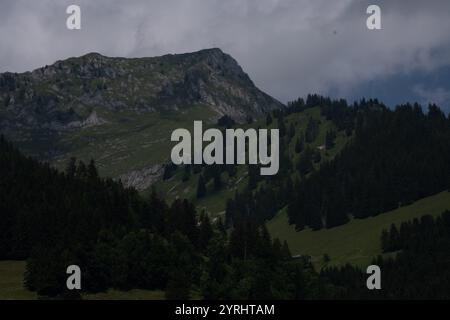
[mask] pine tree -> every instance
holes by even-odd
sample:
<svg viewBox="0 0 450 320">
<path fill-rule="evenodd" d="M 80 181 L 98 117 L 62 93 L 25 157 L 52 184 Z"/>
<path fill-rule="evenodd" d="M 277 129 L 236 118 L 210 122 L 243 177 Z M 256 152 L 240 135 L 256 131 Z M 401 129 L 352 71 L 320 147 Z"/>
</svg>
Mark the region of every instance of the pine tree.
<svg viewBox="0 0 450 320">
<path fill-rule="evenodd" d="M 88 173 L 89 178 L 94 179 L 98 177 L 98 174 L 97 169 L 95 165 L 95 163 L 93 159 L 91 159 L 89 163 L 87 171 Z"/>
<path fill-rule="evenodd" d="M 304 140 L 303 135 L 299 135 L 301 136 L 296 139 L 295 148 L 295 152 L 297 153 L 301 153 L 304 149 Z"/>
<path fill-rule="evenodd" d="M 173 271 L 171 275 L 165 291 L 165 296 L 167 300 L 188 300 L 190 297 L 190 286 L 191 288 L 190 280 L 187 274 L 181 269 L 178 268 Z"/>
<path fill-rule="evenodd" d="M 283 114 L 280 111 L 279 113 L 277 123 L 278 123 L 279 135 L 280 137 L 284 137 L 286 134 L 286 126 L 284 120 Z"/>
<path fill-rule="evenodd" d="M 293 138 L 295 135 L 295 127 L 293 123 L 292 122 L 289 126 L 289 130 L 288 134 L 289 140 Z"/>
<path fill-rule="evenodd" d="M 334 131 L 327 131 L 326 133 L 325 142 L 325 146 L 326 150 L 329 150 L 333 148 L 335 144 L 334 140 L 335 142 L 336 135 Z"/>
<path fill-rule="evenodd" d="M 215 228 L 223 235 L 227 234 L 226 233 L 226 227 L 221 218 L 218 218 L 215 224 Z"/>
<path fill-rule="evenodd" d="M 182 179 L 183 182 L 185 182 L 189 180 L 191 175 L 191 166 L 189 165 L 185 165 L 184 167 L 184 171 Z"/>
<path fill-rule="evenodd" d="M 316 148 L 314 151 L 313 155 L 312 159 L 313 157 L 313 161 L 314 163 L 318 163 L 320 162 L 322 158 L 320 150 Z"/>
<path fill-rule="evenodd" d="M 269 126 L 272 124 L 273 120 L 271 114 L 269 113 L 271 112 L 267 113 L 266 121 L 266 125 Z"/>
<path fill-rule="evenodd" d="M 319 133 L 319 126 L 318 121 L 310 117 L 308 121 L 306 130 L 305 135 L 305 141 L 308 143 L 312 143 L 317 137 Z"/>
<path fill-rule="evenodd" d="M 301 176 L 304 176 L 313 171 L 314 168 L 312 163 L 312 159 L 313 153 L 310 147 L 307 147 L 300 156 L 297 166 L 298 171 L 299 171 Z"/>
<path fill-rule="evenodd" d="M 262 224 L 260 228 L 259 253 L 262 259 L 263 258 L 267 258 L 272 255 L 273 251 L 272 245 L 272 241 L 269 233 L 265 224 Z"/>
<path fill-rule="evenodd" d="M 221 173 L 222 172 L 218 171 L 216 172 L 215 172 L 213 180 L 214 180 L 214 190 L 217 191 L 221 189 L 222 187 L 222 182 Z"/>
<path fill-rule="evenodd" d="M 10 95 L 8 94 L 7 94 L 3 102 L 4 103 L 4 107 L 8 107 L 10 103 L 11 99 Z"/>
<path fill-rule="evenodd" d="M 205 211 L 202 211 L 201 215 L 200 216 L 200 225 L 198 243 L 199 248 L 203 250 L 207 248 L 208 244 L 211 239 L 213 235 L 213 229 L 209 218 Z"/>
<path fill-rule="evenodd" d="M 71 157 L 68 164 L 67 165 L 66 169 L 66 173 L 69 177 L 73 177 L 75 175 L 76 171 L 76 159 L 75 157 Z"/>
<path fill-rule="evenodd" d="M 383 252 L 390 252 L 391 250 L 390 251 L 389 235 L 388 231 L 385 229 L 383 229 L 381 237 L 381 247 Z"/>
<path fill-rule="evenodd" d="M 249 164 L 248 167 L 248 188 L 251 190 L 255 189 L 257 185 L 260 176 L 259 173 L 259 168 L 257 165 L 253 165 Z"/>
<path fill-rule="evenodd" d="M 201 198 L 205 196 L 206 194 L 206 187 L 204 179 L 202 173 L 199 177 L 197 188 L 197 198 Z"/>
<path fill-rule="evenodd" d="M 286 240 L 283 241 L 282 251 L 283 259 L 288 260 L 290 260 L 292 257 L 292 255 L 289 248 L 288 244 Z"/>
<path fill-rule="evenodd" d="M 400 236 L 397 228 L 395 224 L 391 224 L 389 234 L 389 245 L 390 251 L 395 251 L 399 249 L 400 248 L 399 244 L 400 240 Z"/>
</svg>

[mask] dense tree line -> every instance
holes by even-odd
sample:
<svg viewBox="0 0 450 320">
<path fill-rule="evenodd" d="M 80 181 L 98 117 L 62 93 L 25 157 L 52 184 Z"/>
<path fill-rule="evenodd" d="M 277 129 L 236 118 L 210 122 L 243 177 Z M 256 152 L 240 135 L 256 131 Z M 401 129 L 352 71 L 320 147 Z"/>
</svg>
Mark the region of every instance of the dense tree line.
<svg viewBox="0 0 450 320">
<path fill-rule="evenodd" d="M 26 286 L 42 295 L 55 296 L 67 294 L 65 287 L 66 267 L 71 264 L 80 264 L 83 274 L 83 291 L 96 292 L 112 288 L 127 289 L 136 288 L 165 290 L 168 298 L 189 298 L 193 292 L 210 299 L 319 298 L 345 298 L 444 297 L 448 266 L 448 213 L 436 220 L 428 218 L 402 224 L 398 231 L 396 225 L 381 235 L 384 252 L 401 251 L 395 259 L 380 258 L 374 262 L 381 266 L 387 276 L 385 291 L 369 293 L 365 286 L 366 274 L 356 267 L 326 268 L 319 277 L 306 256 L 293 262 L 287 245 L 271 238 L 262 224 L 287 204 L 290 220 L 300 228 L 308 226 L 316 229 L 344 224 L 351 216 L 362 218 L 392 209 L 449 187 L 449 120 L 434 104 L 425 115 L 418 105 L 404 105 L 392 111 L 372 99 L 349 106 L 344 100 L 334 101 L 313 95 L 304 102 L 302 98 L 267 118 L 285 129 L 280 144 L 280 170 L 278 176 L 260 177 L 258 166 L 248 166 L 248 187 L 228 201 L 225 221 L 211 222 L 205 213 L 199 214 L 191 202 L 179 199 L 168 205 L 155 191 L 145 198 L 131 188 L 124 188 L 120 182 L 98 177 L 94 162 L 87 164 L 72 159 L 64 173 L 22 155 L 8 142 L 0 137 L 0 259 L 27 259 Z M 320 105 L 322 114 L 353 139 L 333 161 L 323 162 L 305 138 L 307 134 L 317 139 L 317 122 L 309 119 L 307 131 L 296 134 L 296 127 L 284 124 L 286 115 Z M 205 187 L 212 182 L 215 190 L 222 187 L 221 176 L 225 171 L 232 175 L 236 168 L 232 166 L 185 166 L 184 171 L 185 179 L 191 179 L 191 171 L 199 176 L 200 197 L 210 191 Z M 336 132 L 328 131 L 324 142 L 326 149 L 333 148 Z M 168 164 L 165 174 L 167 180 L 174 174 L 175 169 Z M 290 141 L 294 146 L 295 159 L 288 151 Z M 445 278 L 439 284 L 437 273 Z M 396 274 L 403 274 L 398 283 Z M 437 270 L 431 276 L 428 270 Z"/>
<path fill-rule="evenodd" d="M 271 218 L 282 208 L 287 206 L 290 220 L 299 229 L 309 226 L 314 229 L 329 228 L 346 223 L 351 217 L 364 218 L 388 211 L 449 188 L 450 184 L 450 120 L 437 106 L 431 104 L 426 114 L 418 104 L 399 105 L 395 110 L 389 109 L 377 100 L 362 100 L 350 106 L 345 99 L 335 100 L 317 95 L 309 95 L 306 100 L 301 99 L 288 103 L 287 108 L 268 113 L 266 123 L 271 124 L 276 121 L 276 126 L 285 132 L 280 139 L 280 170 L 275 177 L 262 177 L 257 174 L 257 166 L 248 170 L 249 187 L 228 201 L 226 213 L 228 227 L 242 217 L 251 217 L 257 224 Z M 316 142 L 320 126 L 320 121 L 309 116 L 305 131 L 297 134 L 293 123 L 285 124 L 285 118 L 290 114 L 302 112 L 307 109 L 318 106 L 325 119 L 333 122 L 335 129 L 327 129 L 323 143 L 325 152 L 335 148 L 337 132 L 344 132 L 350 142 L 330 161 L 323 161 L 322 153 L 311 143 Z M 290 152 L 289 144 L 293 144 L 293 152 Z"/>
<path fill-rule="evenodd" d="M 430 106 L 429 111 L 426 115 L 418 105 L 400 105 L 394 110 L 390 110 L 374 101 L 368 101 L 351 108 L 344 109 L 340 112 L 325 111 L 333 120 L 336 115 L 337 123 L 352 113 L 354 119 L 355 135 L 351 142 L 332 160 L 321 165 L 320 170 L 313 171 L 302 165 L 299 169 L 311 174 L 300 182 L 295 191 L 296 197 L 290 204 L 288 210 L 290 221 L 300 228 L 308 226 L 319 229 L 324 226 L 333 227 L 347 222 L 349 217 L 364 218 L 388 211 L 450 188 L 450 121 L 435 105 Z M 351 129 L 353 125 L 342 130 Z M 349 120 L 342 120 L 345 124 Z"/>
<path fill-rule="evenodd" d="M 446 211 L 436 219 L 431 216 L 424 216 L 420 219 L 402 223 L 399 231 L 394 225 L 389 231 L 384 229 L 381 239 L 384 252 L 399 251 L 396 256 L 387 258 L 379 257 L 372 262 L 381 268 L 381 290 L 368 291 L 365 285 L 365 280 L 368 276 L 365 272 L 357 267 L 349 265 L 341 267 L 329 267 L 322 270 L 321 275 L 322 280 L 332 284 L 332 289 L 329 293 L 336 298 L 355 299 L 450 299 L 450 260 L 449 256 L 450 248 L 450 212 Z"/>
<path fill-rule="evenodd" d="M 293 114 L 301 113 L 307 109 L 332 103 L 330 99 L 317 95 L 308 95 L 306 102 L 301 98 L 289 103 L 286 108 L 274 110 L 266 115 L 266 126 L 276 122 L 274 127 L 280 129 L 280 162 L 278 175 L 263 178 L 259 173 L 259 165 L 248 165 L 248 184 L 246 189 L 235 194 L 234 198 L 228 200 L 226 208 L 226 221 L 228 228 L 242 218 L 251 219 L 256 223 L 260 224 L 271 218 L 281 209 L 293 201 L 296 196 L 296 187 L 299 183 L 298 177 L 304 178 L 313 172 L 315 168 L 322 160 L 322 153 L 312 144 L 317 142 L 320 131 L 320 120 L 310 116 L 307 120 L 306 127 L 301 133 L 292 120 L 287 124 L 286 117 Z M 336 132 L 330 129 L 322 143 L 332 150 L 336 137 Z M 293 152 L 290 152 L 290 145 L 293 146 Z"/>
<path fill-rule="evenodd" d="M 97 292 L 113 288 L 125 290 L 133 288 L 165 290 L 167 298 L 189 298 L 193 293 L 208 299 L 264 299 L 269 298 L 286 299 L 318 297 L 323 286 L 309 261 L 292 261 L 288 245 L 271 238 L 267 230 L 248 219 L 242 219 L 228 232 L 220 219 L 212 223 L 205 213 L 198 214 L 194 205 L 189 201 L 179 199 L 168 205 L 155 191 L 147 197 L 142 197 L 133 189 L 123 187 L 120 181 L 100 178 L 92 161 L 87 165 L 72 158 L 64 173 L 22 155 L 9 143 L 0 137 L 0 220 L 0 259 L 27 259 L 25 286 L 43 296 L 73 298 L 80 296 L 66 290 L 67 266 L 75 264 L 80 266 L 82 273 L 82 292 Z"/>
<path fill-rule="evenodd" d="M 383 230 L 381 238 L 381 246 L 384 253 L 393 252 L 401 250 L 407 250 L 416 252 L 429 250 L 431 247 L 435 246 L 437 242 L 448 242 L 450 239 L 450 211 L 446 211 L 441 215 L 436 218 L 429 215 L 422 216 L 420 219 L 416 218 L 411 221 L 402 222 L 398 229 L 395 224 L 392 224 L 389 230 Z"/>
</svg>

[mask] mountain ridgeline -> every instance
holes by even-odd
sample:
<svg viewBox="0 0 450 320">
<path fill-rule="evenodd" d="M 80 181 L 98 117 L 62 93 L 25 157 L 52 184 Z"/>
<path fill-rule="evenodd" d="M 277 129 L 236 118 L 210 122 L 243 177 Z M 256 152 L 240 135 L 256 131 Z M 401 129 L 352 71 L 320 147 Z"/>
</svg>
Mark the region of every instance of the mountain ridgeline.
<svg viewBox="0 0 450 320">
<path fill-rule="evenodd" d="M 0 74 L 0 95 L 2 115 L 2 127 L 11 127 L 19 124 L 25 127 L 35 127 L 58 129 L 77 125 L 78 121 L 87 120 L 87 115 L 102 108 L 118 111 L 150 112 L 185 108 L 195 104 L 205 104 L 223 114 L 227 114 L 242 120 L 248 115 L 260 115 L 264 112 L 282 106 L 279 102 L 257 89 L 249 77 L 232 57 L 224 53 L 219 49 L 208 49 L 193 53 L 170 55 L 152 58 L 111 58 L 94 53 L 57 62 L 52 65 L 21 74 L 11 73 Z"/>
<path fill-rule="evenodd" d="M 217 48 L 191 53 L 149 58 L 110 58 L 94 53 L 58 62 L 31 72 L 0 74 L 0 134 L 0 170 L 0 260 L 27 259 L 25 286 L 42 296 L 80 298 L 65 288 L 66 266 L 73 264 L 81 265 L 83 272 L 83 293 L 102 292 L 111 288 L 126 290 L 134 288 L 165 291 L 167 299 L 198 297 L 209 299 L 275 299 L 448 297 L 448 266 L 449 212 L 434 220 L 431 216 L 405 223 L 397 230 L 395 225 L 379 235 L 383 253 L 401 253 L 393 258 L 379 257 L 373 261 L 387 271 L 383 286 L 390 291 L 370 292 L 365 289 L 364 272 L 355 266 L 329 267 L 317 272 L 306 254 L 293 259 L 288 244 L 272 238 L 264 224 L 283 210 L 297 230 L 331 228 L 393 210 L 450 188 L 450 119 L 434 104 L 426 112 L 417 104 L 406 104 L 390 109 L 377 100 L 362 100 L 353 104 L 316 95 L 294 101 L 285 106 L 258 89 L 234 59 Z M 279 129 L 280 138 L 279 173 L 273 176 L 260 176 L 260 165 L 187 165 L 180 167 L 166 163 L 170 154 L 170 132 L 177 128 L 191 126 L 194 120 L 202 120 L 209 126 L 215 124 L 222 129 L 234 127 Z M 403 274 L 403 283 L 399 287 L 397 274 Z M 433 259 L 439 260 L 434 273 Z M 47 160 L 42 162 L 23 154 Z"/>
<path fill-rule="evenodd" d="M 115 177 L 146 168 L 151 165 L 160 165 L 169 159 L 169 152 L 142 161 L 134 158 L 125 165 L 113 165 L 118 157 L 125 157 L 134 152 L 140 152 L 143 143 L 160 144 L 156 149 L 164 149 L 170 141 L 171 131 L 185 124 L 186 119 L 200 119 L 198 113 L 204 117 L 203 121 L 211 122 L 225 114 L 240 122 L 263 115 L 267 111 L 283 107 L 283 104 L 258 89 L 249 77 L 232 57 L 218 49 L 208 49 L 184 54 L 173 54 L 149 58 L 113 58 L 94 53 L 57 62 L 30 72 L 0 74 L 0 131 L 26 153 L 53 163 L 65 163 L 72 155 L 87 162 L 92 158 L 101 158 L 98 163 L 102 173 Z"/>
</svg>

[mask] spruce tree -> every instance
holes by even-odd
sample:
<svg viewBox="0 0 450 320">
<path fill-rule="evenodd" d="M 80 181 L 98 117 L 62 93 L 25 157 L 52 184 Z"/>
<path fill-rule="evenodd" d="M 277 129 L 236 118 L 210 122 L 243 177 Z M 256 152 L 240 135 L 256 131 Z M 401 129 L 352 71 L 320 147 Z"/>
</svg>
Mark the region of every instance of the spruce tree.
<svg viewBox="0 0 450 320">
<path fill-rule="evenodd" d="M 204 251 L 207 247 L 209 242 L 213 235 L 213 229 L 209 218 L 206 212 L 204 211 L 203 210 L 200 216 L 200 225 L 198 241 L 198 246 Z"/>
<path fill-rule="evenodd" d="M 165 291 L 165 296 L 167 300 L 188 300 L 190 297 L 190 288 L 191 286 L 189 277 L 180 267 L 177 268 L 171 273 L 170 278 Z"/>
<path fill-rule="evenodd" d="M 191 175 L 191 166 L 189 165 L 185 165 L 184 167 L 184 171 L 182 179 L 183 182 L 185 182 L 189 180 Z"/>
<path fill-rule="evenodd" d="M 303 135 L 299 135 L 301 136 L 296 139 L 295 148 L 295 152 L 297 153 L 301 153 L 304 149 L 304 140 Z"/>
<path fill-rule="evenodd" d="M 292 257 L 292 255 L 289 248 L 288 244 L 286 240 L 283 241 L 282 252 L 283 258 L 286 260 L 290 260 Z"/>
<path fill-rule="evenodd" d="M 293 138 L 295 135 L 295 127 L 293 123 L 292 122 L 289 126 L 289 130 L 288 135 L 289 140 Z"/>
<path fill-rule="evenodd" d="M 266 121 L 266 125 L 269 126 L 272 124 L 273 120 L 271 114 L 269 113 L 271 112 L 267 113 Z"/>
<path fill-rule="evenodd" d="M 199 177 L 197 188 L 197 198 L 201 198 L 205 196 L 206 194 L 206 187 L 204 179 L 202 173 Z"/>
<path fill-rule="evenodd" d="M 213 182 L 214 180 L 214 190 L 217 191 L 221 189 L 222 187 L 222 182 L 221 173 L 222 172 L 218 171 L 214 174 Z"/>
</svg>

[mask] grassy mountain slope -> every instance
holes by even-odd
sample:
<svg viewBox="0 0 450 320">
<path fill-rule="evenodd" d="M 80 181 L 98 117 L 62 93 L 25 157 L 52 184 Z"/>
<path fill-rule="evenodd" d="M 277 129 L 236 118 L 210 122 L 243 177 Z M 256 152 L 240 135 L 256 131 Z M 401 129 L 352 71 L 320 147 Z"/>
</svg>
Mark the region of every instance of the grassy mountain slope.
<svg viewBox="0 0 450 320">
<path fill-rule="evenodd" d="M 176 128 L 188 128 L 192 126 L 194 120 L 201 120 L 208 123 L 217 117 L 217 113 L 207 107 L 199 105 L 177 112 L 137 114 L 133 112 L 105 112 L 100 113 L 108 122 L 100 126 L 90 127 L 80 131 L 62 134 L 57 146 L 61 149 L 66 149 L 64 153 L 54 158 L 53 163 L 60 168 L 64 168 L 71 156 L 83 160 L 95 159 L 100 172 L 104 176 L 117 177 L 131 170 L 140 169 L 153 164 L 160 164 L 168 161 L 172 144 L 170 137 L 172 131 Z"/>
<path fill-rule="evenodd" d="M 83 160 L 92 158 L 98 162 L 101 174 L 115 177 L 135 171 L 144 170 L 168 160 L 170 156 L 168 143 L 172 130 L 182 127 L 188 127 L 194 119 L 210 123 L 225 113 L 242 122 L 248 116 L 258 117 L 268 110 L 284 107 L 281 103 L 258 89 L 249 77 L 232 57 L 218 49 L 209 49 L 196 52 L 148 58 L 113 58 L 94 53 L 57 62 L 52 65 L 23 73 L 0 73 L 0 132 L 26 153 L 51 162 L 61 168 L 69 157 L 76 156 Z M 158 168 L 153 168 L 153 175 L 157 175 Z M 134 181 L 128 177 L 128 181 L 132 186 Z"/>
<path fill-rule="evenodd" d="M 443 192 L 420 200 L 410 205 L 402 207 L 387 213 L 381 214 L 377 216 L 364 219 L 355 219 L 344 225 L 330 229 L 324 229 L 317 231 L 312 231 L 310 228 L 296 233 L 294 226 L 288 224 L 287 215 L 284 209 L 273 219 L 267 223 L 268 230 L 273 237 L 277 237 L 288 242 L 291 250 L 294 255 L 302 254 L 311 256 L 313 262 L 319 267 L 324 265 L 323 258 L 323 254 L 328 254 L 331 259 L 330 264 L 339 265 L 350 263 L 366 267 L 370 263 L 372 259 L 381 253 L 381 246 L 380 237 L 383 229 L 388 229 L 393 222 L 398 226 L 401 222 L 420 217 L 427 214 L 435 216 L 450 208 L 450 192 Z"/>
<path fill-rule="evenodd" d="M 213 181 L 208 181 L 207 186 L 208 190 L 206 196 L 200 199 L 196 198 L 197 185 L 200 173 L 192 174 L 188 181 L 183 181 L 183 168 L 178 169 L 173 177 L 165 181 L 160 181 L 156 183 L 157 190 L 163 193 L 165 197 L 171 200 L 180 197 L 185 197 L 192 201 L 197 205 L 199 209 L 204 209 L 214 217 L 223 215 L 227 199 L 232 198 L 237 191 L 241 191 L 245 189 L 248 183 L 248 166 L 238 166 L 236 175 L 231 177 L 226 173 L 221 174 L 224 182 L 224 187 L 217 191 L 214 190 Z M 320 122 L 320 130 L 316 140 L 309 145 L 315 149 L 324 145 L 326 132 L 336 128 L 332 122 L 327 120 L 321 115 L 319 107 L 314 107 L 301 112 L 288 115 L 284 120 L 286 127 L 289 128 L 291 124 L 295 127 L 296 134 L 290 141 L 288 145 L 289 153 L 294 163 L 298 160 L 299 155 L 294 152 L 295 143 L 300 134 L 304 134 L 309 119 L 312 118 Z M 346 136 L 344 132 L 338 132 L 335 145 L 331 150 L 321 150 L 322 161 L 333 158 L 342 148 L 350 138 Z M 240 127 L 249 128 L 266 128 L 271 129 L 279 127 L 275 119 L 271 125 L 267 126 L 265 118 Z"/>
</svg>

